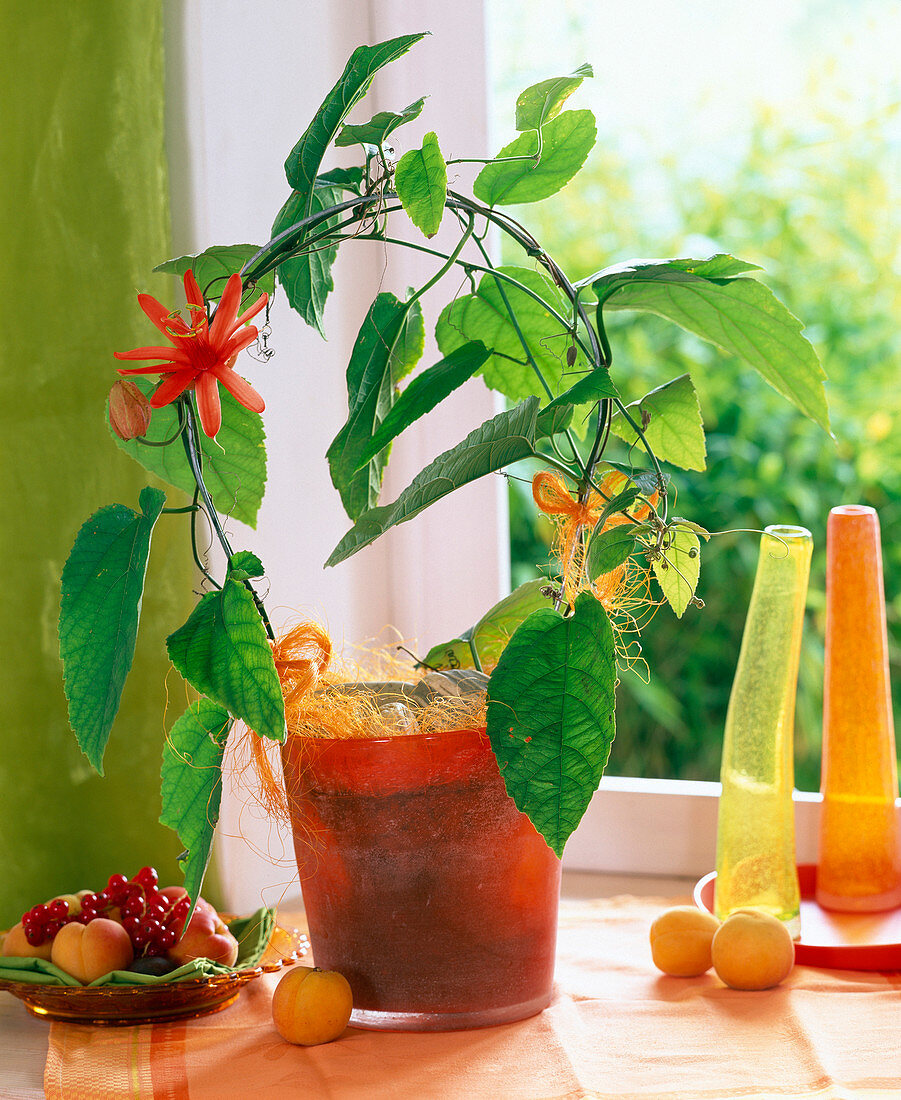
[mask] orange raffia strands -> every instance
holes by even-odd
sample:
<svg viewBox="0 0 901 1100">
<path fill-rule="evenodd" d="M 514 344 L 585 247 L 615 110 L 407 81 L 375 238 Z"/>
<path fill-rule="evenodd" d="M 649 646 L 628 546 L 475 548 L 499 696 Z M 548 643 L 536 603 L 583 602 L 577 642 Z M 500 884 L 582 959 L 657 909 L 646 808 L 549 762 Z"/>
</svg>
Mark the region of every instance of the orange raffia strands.
<svg viewBox="0 0 901 1100">
<path fill-rule="evenodd" d="M 560 561 L 564 599 L 571 604 L 580 591 L 590 590 L 609 613 L 617 607 L 618 598 L 625 588 L 629 572 L 628 564 L 624 563 L 612 571 L 591 580 L 584 576 L 585 541 L 582 537 L 583 529 L 595 526 L 608 500 L 623 491 L 629 479 L 616 470 L 607 472 L 600 484 L 601 493 L 592 490 L 586 500 L 581 502 L 574 498 L 559 475 L 548 471 L 537 472 L 532 483 L 532 494 L 538 508 L 552 519 L 556 528 L 552 551 Z M 605 531 L 630 521 L 621 511 L 607 517 L 601 530 Z M 642 503 L 632 507 L 628 514 L 639 522 L 645 519 L 651 510 L 648 504 Z M 656 491 L 649 499 L 652 506 L 656 506 L 658 495 Z"/>
<path fill-rule="evenodd" d="M 266 307 L 268 296 L 265 292 L 252 306 L 239 316 L 238 312 L 243 291 L 241 277 L 236 274 L 230 275 L 212 321 L 208 323 L 205 302 L 192 271 L 188 269 L 184 276 L 184 287 L 191 324 L 187 324 L 177 312 L 168 312 L 159 301 L 147 294 L 138 295 L 139 305 L 150 320 L 171 342 L 171 346 L 144 347 L 114 354 L 120 360 L 164 360 L 152 366 L 119 369 L 120 375 L 159 374 L 165 376 L 149 400 L 152 408 L 160 408 L 173 402 L 187 390 L 194 389 L 202 428 L 209 437 L 215 437 L 221 425 L 220 383 L 245 407 L 256 412 L 264 412 L 265 404 L 262 398 L 233 368 L 239 353 L 258 338 L 258 327 L 245 323 Z"/>
</svg>

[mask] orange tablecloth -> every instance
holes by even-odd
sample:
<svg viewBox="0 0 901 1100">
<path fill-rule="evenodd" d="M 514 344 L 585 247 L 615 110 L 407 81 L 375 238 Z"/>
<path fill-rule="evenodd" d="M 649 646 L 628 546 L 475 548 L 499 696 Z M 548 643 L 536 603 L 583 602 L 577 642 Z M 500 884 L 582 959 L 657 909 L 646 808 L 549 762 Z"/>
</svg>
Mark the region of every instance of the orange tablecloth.
<svg viewBox="0 0 901 1100">
<path fill-rule="evenodd" d="M 556 995 L 550 1008 L 531 1020 L 484 1030 L 438 1034 L 377 1033 L 351 1029 L 337 1042 L 317 1048 L 296 1048 L 281 1041 L 270 1021 L 270 999 L 277 975 L 251 982 L 235 1005 L 221 1013 L 193 1021 L 114 1029 L 52 1024 L 43 1085 L 50 1100 L 101 1100 L 136 1096 L 145 1100 L 284 1100 L 293 1096 L 358 1100 L 489 1097 L 493 1100 L 574 1100 L 578 1098 L 711 1100 L 721 1097 L 901 1097 L 901 975 L 817 970 L 798 966 L 783 987 L 761 994 L 728 990 L 712 975 L 693 980 L 662 977 L 651 964 L 647 935 L 650 920 L 671 900 L 619 898 L 587 902 L 565 901 L 561 906 Z"/>
</svg>

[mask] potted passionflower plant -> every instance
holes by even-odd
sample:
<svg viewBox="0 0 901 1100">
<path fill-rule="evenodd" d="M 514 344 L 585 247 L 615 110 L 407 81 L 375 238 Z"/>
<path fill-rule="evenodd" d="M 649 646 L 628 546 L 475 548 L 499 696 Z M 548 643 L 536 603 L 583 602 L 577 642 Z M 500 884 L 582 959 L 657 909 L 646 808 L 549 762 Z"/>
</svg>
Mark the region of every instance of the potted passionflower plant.
<svg viewBox="0 0 901 1100">
<path fill-rule="evenodd" d="M 705 529 L 671 513 L 665 464 L 703 470 L 706 441 L 691 376 L 668 379 L 638 400 L 627 401 L 628 369 L 617 372 L 605 322 L 612 311 L 651 312 L 670 320 L 758 372 L 806 415 L 827 429 L 822 370 L 798 320 L 751 273 L 755 266 L 729 256 L 629 261 L 574 278 L 508 210 L 555 194 L 577 174 L 597 138 L 592 112 L 566 108 L 591 68 L 529 86 L 517 99 L 514 139 L 483 161 L 470 195 L 448 187 L 447 161 L 435 132 L 397 157 L 399 130 L 422 113 L 425 101 L 348 122 L 379 68 L 399 58 L 423 36 L 416 34 L 357 49 L 284 164 L 290 193 L 264 245 L 219 246 L 160 265 L 184 279 L 183 312 L 141 295 L 140 304 L 167 343 L 117 355 L 149 365 L 124 368 L 110 400 L 110 422 L 120 445 L 153 473 L 193 496 L 188 509 L 193 551 L 207 588 L 188 619 L 165 639 L 171 662 L 199 695 L 169 731 L 163 755 L 161 820 L 179 831 L 187 890 L 196 897 L 208 859 L 218 812 L 224 747 L 236 722 L 247 726 L 266 778 L 264 742 L 279 742 L 316 959 L 351 978 L 358 1024 L 397 1027 L 453 1027 L 515 1019 L 540 1009 L 550 998 L 560 854 L 600 781 L 613 742 L 617 667 L 637 657 L 637 628 L 648 608 L 665 601 L 679 617 L 695 603 Z M 278 284 L 289 305 L 320 331 L 335 255 L 360 240 L 377 240 L 388 250 L 413 247 L 435 262 L 430 277 L 402 298 L 380 291 L 363 319 L 347 368 L 348 417 L 325 456 L 351 523 L 326 564 L 336 565 L 462 485 L 525 459 L 541 459 L 532 495 L 556 524 L 557 577 L 528 581 L 453 640 L 439 641 L 403 673 L 333 669 L 329 640 L 314 624 L 276 640 L 255 587 L 265 568 L 252 553 L 231 548 L 217 512 L 254 522 L 265 475 L 261 396 L 243 377 L 236 357 L 258 336 L 254 321 Z M 99 770 L 134 649 L 145 568 L 164 493 L 147 487 L 136 510 L 118 504 L 101 510 L 81 529 L 64 573 L 60 636 L 72 726 L 85 753 Z M 389 504 L 378 499 L 391 442 L 475 375 L 506 397 L 509 405 L 436 458 Z M 413 374 L 424 348 L 423 294 L 443 280 L 448 302 L 434 321 L 440 360 Z M 205 513 L 226 558 L 224 575 L 214 577 L 192 534 Z M 521 263 L 498 265 L 484 243 L 490 227 L 521 251 Z M 324 168 L 332 146 L 360 148 L 356 167 Z M 458 233 L 451 248 L 432 242 L 442 223 Z M 398 236 L 397 223 L 407 218 L 423 236 Z"/>
</svg>

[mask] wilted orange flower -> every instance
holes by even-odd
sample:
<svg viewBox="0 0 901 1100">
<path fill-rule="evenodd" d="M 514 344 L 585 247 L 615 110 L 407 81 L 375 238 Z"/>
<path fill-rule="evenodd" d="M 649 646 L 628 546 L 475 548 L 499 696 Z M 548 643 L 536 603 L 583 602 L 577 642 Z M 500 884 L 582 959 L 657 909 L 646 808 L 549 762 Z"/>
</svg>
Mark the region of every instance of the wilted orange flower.
<svg viewBox="0 0 901 1100">
<path fill-rule="evenodd" d="M 243 282 L 236 273 L 229 278 L 211 324 L 207 320 L 204 300 L 192 271 L 188 270 L 184 276 L 184 286 L 191 323 L 189 327 L 177 312 L 170 312 L 152 296 L 144 294 L 138 296 L 139 305 L 151 321 L 172 343 L 172 347 L 144 347 L 114 355 L 119 360 L 142 360 L 157 359 L 165 361 L 149 367 L 118 369 L 121 375 L 158 373 L 166 376 L 150 399 L 152 408 L 159 408 L 171 403 L 189 388 L 194 388 L 202 427 L 207 436 L 214 437 L 221 426 L 221 410 L 218 386 L 220 382 L 241 404 L 255 412 L 262 412 L 265 407 L 263 399 L 233 368 L 238 353 L 257 339 L 258 328 L 244 323 L 266 307 L 268 297 L 265 293 L 247 310 L 238 317 Z"/>
<path fill-rule="evenodd" d="M 112 430 L 124 442 L 146 435 L 151 421 L 151 407 L 149 401 L 133 382 L 120 378 L 113 385 L 108 398 L 109 419 Z"/>
</svg>

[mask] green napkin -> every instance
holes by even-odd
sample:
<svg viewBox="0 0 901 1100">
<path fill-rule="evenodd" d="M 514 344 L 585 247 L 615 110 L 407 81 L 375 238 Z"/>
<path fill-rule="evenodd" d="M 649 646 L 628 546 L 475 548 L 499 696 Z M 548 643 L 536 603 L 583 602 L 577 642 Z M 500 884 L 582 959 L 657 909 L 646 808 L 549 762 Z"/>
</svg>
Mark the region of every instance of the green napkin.
<svg viewBox="0 0 901 1100">
<path fill-rule="evenodd" d="M 239 953 L 234 967 L 227 967 L 207 959 L 194 960 L 163 976 L 144 975 L 126 971 L 114 971 L 95 980 L 89 987 L 150 985 L 178 982 L 231 974 L 238 970 L 254 967 L 258 964 L 271 937 L 275 924 L 275 910 L 263 907 L 250 916 L 234 919 L 227 926 L 239 943 Z M 80 987 L 81 983 L 50 962 L 38 958 L 0 957 L 0 980 L 49 985 Z"/>
</svg>

